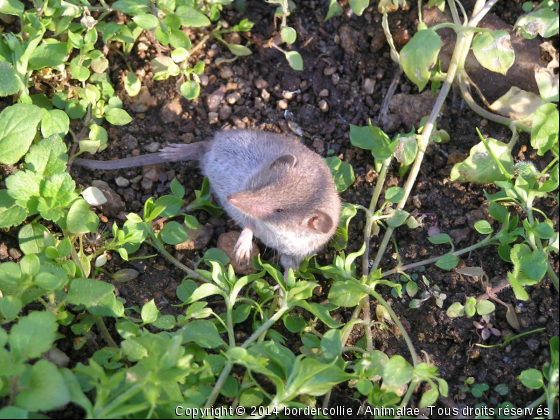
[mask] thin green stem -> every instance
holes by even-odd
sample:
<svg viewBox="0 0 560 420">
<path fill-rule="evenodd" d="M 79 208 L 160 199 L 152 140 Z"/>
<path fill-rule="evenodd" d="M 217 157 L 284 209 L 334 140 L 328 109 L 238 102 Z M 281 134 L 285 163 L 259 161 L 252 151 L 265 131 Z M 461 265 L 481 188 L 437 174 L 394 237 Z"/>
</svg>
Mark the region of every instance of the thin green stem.
<svg viewBox="0 0 560 420">
<path fill-rule="evenodd" d="M 416 367 L 418 364 L 418 357 L 411 340 L 408 334 L 396 314 L 388 303 L 384 300 L 382 296 L 374 290 L 370 288 L 369 292 L 388 312 L 392 319 L 395 323 L 401 332 L 410 352 L 413 364 Z"/>
<path fill-rule="evenodd" d="M 518 121 L 515 121 L 509 118 L 495 114 L 483 108 L 476 103 L 467 88 L 468 80 L 468 74 L 463 70 L 458 73 L 457 81 L 463 98 L 469 107 L 476 113 L 487 120 L 508 126 L 515 124 L 516 129 L 530 133 L 532 128 Z"/>
<path fill-rule="evenodd" d="M 105 340 L 110 346 L 118 349 L 119 347 L 113 339 L 110 334 L 106 326 L 102 317 L 94 316 L 94 319 L 101 333 Z"/>
<path fill-rule="evenodd" d="M 540 405 L 544 402 L 545 402 L 547 398 L 546 399 L 547 395 L 545 394 L 543 394 L 540 398 L 536 400 L 525 408 L 527 409 L 531 409 L 536 407 Z M 510 420 L 518 419 L 526 416 L 522 415 L 521 413 L 520 415 L 512 417 L 510 417 Z M 548 417 L 551 418 L 555 418 L 553 417 Z"/>
<path fill-rule="evenodd" d="M 457 26 L 461 26 L 461 21 L 456 7 L 455 0 L 448 0 L 449 7 L 450 9 L 454 24 Z"/>
<path fill-rule="evenodd" d="M 152 237 L 152 241 L 146 241 L 146 243 L 158 250 L 161 254 L 173 264 L 180 269 L 184 271 L 194 278 L 203 282 L 210 283 L 207 279 L 202 276 L 192 269 L 183 264 L 179 261 L 165 249 L 164 245 L 160 243 L 160 242 L 155 236 L 154 232 L 150 232 L 150 236 Z"/>
<path fill-rule="evenodd" d="M 116 409 L 130 399 L 143 390 L 143 383 L 136 383 L 126 391 L 114 399 L 108 404 L 104 407 L 102 415 L 107 418 L 110 418 L 110 412 Z"/>
<path fill-rule="evenodd" d="M 265 322 L 245 341 L 241 347 L 242 348 L 246 349 L 264 333 L 275 323 L 279 320 L 286 311 L 291 308 L 285 303 L 270 319 Z M 233 366 L 233 362 L 228 360 L 221 373 L 211 393 L 206 402 L 204 407 L 208 408 L 212 406 L 217 398 L 221 389 L 223 386 Z"/>
<path fill-rule="evenodd" d="M 557 291 L 559 291 L 559 277 L 555 273 L 550 261 L 547 260 L 547 273 L 551 280 Z M 532 202 L 528 202 L 524 210 L 527 213 L 530 225 L 533 226 L 535 225 L 535 221 L 533 213 Z M 542 243 L 539 238 L 538 240 L 532 236 L 529 241 L 534 249 L 539 249 L 537 250 L 543 251 Z"/>
<path fill-rule="evenodd" d="M 434 263 L 438 261 L 442 256 L 436 256 L 438 257 L 433 257 L 426 260 L 405 265 L 396 267 L 396 268 L 383 272 L 382 272 L 381 276 L 384 277 L 394 274 L 400 273 L 414 268 Z M 459 256 L 485 246 L 492 245 L 496 241 L 496 237 L 487 237 L 478 243 L 463 249 L 455 251 L 451 253 L 452 255 Z"/>
</svg>

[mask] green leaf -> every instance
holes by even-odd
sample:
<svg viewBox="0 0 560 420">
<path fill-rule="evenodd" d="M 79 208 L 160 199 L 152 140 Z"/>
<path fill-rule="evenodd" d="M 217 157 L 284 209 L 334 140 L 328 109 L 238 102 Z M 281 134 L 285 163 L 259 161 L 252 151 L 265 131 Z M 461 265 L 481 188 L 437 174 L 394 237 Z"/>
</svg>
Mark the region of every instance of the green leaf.
<svg viewBox="0 0 560 420">
<path fill-rule="evenodd" d="M 56 42 L 54 43 L 42 44 L 34 50 L 29 59 L 28 70 L 37 70 L 48 67 L 52 68 L 63 64 L 65 59 L 68 54 L 67 46 L 67 42 Z"/>
<path fill-rule="evenodd" d="M 188 236 L 183 226 L 177 222 L 173 221 L 169 221 L 160 232 L 160 237 L 163 242 L 170 245 L 176 245 L 181 243 L 187 240 Z"/>
<path fill-rule="evenodd" d="M 535 250 L 523 255 L 522 254 L 520 263 L 521 265 L 521 269 L 525 275 L 527 275 L 530 279 L 535 281 L 539 281 L 543 278 L 546 273 L 547 269 L 547 254 L 540 250 Z"/>
<path fill-rule="evenodd" d="M 297 35 L 296 31 L 292 28 L 288 26 L 284 26 L 286 27 L 283 27 L 280 34 L 283 41 L 289 44 L 292 44 L 296 41 Z"/>
<path fill-rule="evenodd" d="M 36 133 L 36 129 L 41 119 L 41 115 L 40 108 L 34 105 L 26 104 L 17 104 L 5 108 L 0 114 L 0 163 L 11 165 L 16 163 L 26 153 L 34 138 Z"/>
<path fill-rule="evenodd" d="M 390 386 L 401 386 L 407 384 L 412 378 L 414 373 L 414 369 L 402 356 L 398 355 L 393 355 L 389 360 L 385 368 L 383 377 L 384 383 Z"/>
<path fill-rule="evenodd" d="M 61 139 L 65 137 L 69 130 L 69 120 L 68 116 L 64 111 L 60 110 L 51 110 L 41 109 L 41 134 L 46 138 L 54 135 L 58 135 Z"/>
<path fill-rule="evenodd" d="M 95 305 L 114 291 L 114 285 L 100 281 L 83 278 L 73 279 L 70 285 L 67 301 L 75 305 L 84 305 L 87 307 Z"/>
<path fill-rule="evenodd" d="M 346 248 L 348 241 L 348 236 L 349 224 L 352 218 L 357 214 L 357 210 L 355 206 L 350 203 L 342 203 L 342 208 L 340 216 L 339 225 L 335 234 L 329 245 L 333 247 L 335 250 L 340 251 Z"/>
<path fill-rule="evenodd" d="M 554 146 L 558 144 L 559 128 L 559 113 L 556 105 L 551 103 L 540 105 L 535 112 L 533 118 L 533 124 L 531 132 L 531 145 L 538 150 L 538 155 L 542 156 Z"/>
<path fill-rule="evenodd" d="M 150 1 L 148 0 L 119 0 L 113 3 L 112 8 L 113 8 L 125 14 L 136 14 L 141 13 L 147 11 Z"/>
<path fill-rule="evenodd" d="M 367 7 L 369 6 L 370 0 L 349 0 L 349 4 L 352 10 L 357 16 L 361 16 Z"/>
<path fill-rule="evenodd" d="M 396 209 L 387 220 L 387 225 L 391 227 L 392 228 L 396 228 L 404 224 L 409 216 L 409 213 L 403 210 Z"/>
<path fill-rule="evenodd" d="M 364 289 L 364 287 L 352 281 L 336 281 L 330 289 L 328 297 L 330 302 L 335 305 L 341 307 L 355 307 L 367 294 Z"/>
<path fill-rule="evenodd" d="M 420 403 L 420 408 L 424 409 L 424 408 L 435 405 L 439 395 L 438 390 L 436 387 L 432 386 L 429 390 L 425 391 L 424 392 L 421 398 Z"/>
<path fill-rule="evenodd" d="M 90 74 L 90 72 L 88 68 L 84 66 L 75 64 L 70 65 L 70 69 L 72 77 L 80 81 L 85 81 L 89 78 Z"/>
<path fill-rule="evenodd" d="M 180 199 L 184 198 L 185 193 L 185 189 L 181 183 L 176 179 L 178 178 L 174 178 L 170 184 L 170 188 L 174 196 L 175 196 Z"/>
<path fill-rule="evenodd" d="M 132 18 L 135 23 L 140 27 L 145 30 L 150 31 L 155 30 L 159 25 L 159 21 L 155 15 L 147 13 L 142 14 L 138 14 Z"/>
<path fill-rule="evenodd" d="M 465 310 L 463 305 L 459 302 L 454 302 L 447 310 L 446 312 L 447 316 L 451 318 L 460 317 L 464 315 L 465 314 Z"/>
<path fill-rule="evenodd" d="M 523 371 L 519 377 L 522 384 L 528 388 L 533 389 L 539 389 L 544 387 L 543 378 L 541 372 L 535 369 L 529 369 Z"/>
<path fill-rule="evenodd" d="M 225 344 L 225 343 L 219 335 L 216 326 L 211 322 L 207 320 L 194 320 L 185 325 L 180 331 L 183 337 L 183 344 L 194 342 L 204 348 L 215 348 Z"/>
<path fill-rule="evenodd" d="M 241 45 L 226 43 L 225 43 L 227 47 L 232 54 L 236 56 L 247 56 L 252 55 L 252 52 L 248 47 Z"/>
<path fill-rule="evenodd" d="M 398 137 L 397 142 L 396 148 L 394 153 L 395 158 L 400 162 L 402 166 L 408 166 L 413 163 L 416 157 L 418 150 L 418 144 L 416 136 L 410 135 Z"/>
<path fill-rule="evenodd" d="M 65 405 L 70 402 L 70 393 L 62 376 L 56 366 L 52 363 L 45 360 L 40 360 L 31 367 L 29 375 L 24 375 L 20 380 L 19 384 L 23 390 L 19 392 L 15 399 L 15 404 L 32 412 L 41 411 L 48 411 Z"/>
<path fill-rule="evenodd" d="M 413 37 L 402 49 L 400 53 L 400 63 L 405 73 L 411 81 L 417 85 L 421 92 L 429 81 L 431 68 L 436 64 L 437 57 L 441 48 L 442 43 L 440 38 L 434 30 L 430 29 L 424 29 L 416 32 Z"/>
<path fill-rule="evenodd" d="M 546 39 L 557 34 L 559 30 L 559 18 L 557 12 L 549 8 L 541 8 L 527 15 L 521 16 L 515 24 L 515 28 L 521 33 L 524 38 L 532 39 L 539 35 Z"/>
<path fill-rule="evenodd" d="M 15 199 L 10 196 L 7 190 L 0 190 L 0 228 L 5 228 L 13 226 L 17 226 L 23 222 L 27 216 L 27 211 L 22 207 L 17 204 Z"/>
<path fill-rule="evenodd" d="M 18 233 L 19 247 L 24 254 L 37 254 L 42 253 L 46 246 L 48 246 L 47 242 L 51 240 L 52 236 L 47 228 L 38 223 L 31 223 L 22 227 Z M 54 243 L 54 238 L 52 240 Z"/>
<path fill-rule="evenodd" d="M 105 113 L 105 117 L 108 122 L 113 125 L 119 126 L 128 124 L 133 120 L 128 113 L 124 110 L 119 108 L 108 108 Z"/>
<path fill-rule="evenodd" d="M 153 299 L 148 302 L 142 307 L 141 314 L 142 320 L 144 324 L 148 324 L 152 323 L 156 321 L 160 314 L 160 313 L 155 303 L 154 299 Z"/>
<path fill-rule="evenodd" d="M 323 358 L 328 362 L 332 362 L 342 355 L 342 334 L 341 330 L 335 329 L 329 329 L 323 336 L 321 340 L 321 349 Z"/>
<path fill-rule="evenodd" d="M 209 266 L 209 262 L 212 261 L 218 262 L 221 266 L 225 267 L 230 261 L 230 259 L 226 253 L 220 249 L 216 248 L 212 248 L 208 250 L 207 250 L 202 258 Z"/>
<path fill-rule="evenodd" d="M 182 83 L 180 87 L 180 91 L 184 98 L 188 100 L 191 100 L 197 98 L 200 94 L 200 84 L 197 82 L 193 80 L 189 80 L 189 81 Z"/>
<path fill-rule="evenodd" d="M 490 234 L 494 231 L 493 230 L 489 222 L 485 220 L 478 220 L 474 225 L 474 226 L 477 231 L 478 232 L 482 234 Z"/>
<path fill-rule="evenodd" d="M 0 3 L 0 13 L 9 15 L 22 16 L 24 11 L 24 4 L 17 0 L 5 0 Z M 5 417 L 8 418 L 10 417 Z"/>
<path fill-rule="evenodd" d="M 99 223 L 99 218 L 94 212 L 90 210 L 87 202 L 83 199 L 79 197 L 72 205 L 69 210 L 67 217 L 67 227 L 70 232 L 75 233 L 88 233 L 96 231 Z"/>
<path fill-rule="evenodd" d="M 405 190 L 403 188 L 399 187 L 392 187 L 388 188 L 385 194 L 385 199 L 393 203 L 397 203 L 401 201 L 405 194 Z"/>
<path fill-rule="evenodd" d="M 484 184 L 491 183 L 495 181 L 504 181 L 508 179 L 502 172 L 486 148 L 483 142 L 481 142 L 470 149 L 470 156 L 464 161 L 455 165 L 452 169 L 450 176 L 451 180 L 459 182 L 474 182 Z M 486 141 L 489 147 L 508 173 L 513 175 L 513 160 L 510 149 L 508 145 L 489 137 Z"/>
<path fill-rule="evenodd" d="M 46 177 L 65 171 L 68 159 L 66 146 L 59 136 L 52 136 L 42 140 L 37 144 L 33 146 L 25 157 L 26 164 L 25 165 L 26 168 Z M 67 116 L 63 111 L 54 110 L 49 112 L 60 112 Z"/>
<path fill-rule="evenodd" d="M 50 349 L 56 337 L 57 325 L 55 315 L 47 311 L 35 311 L 26 316 L 20 318 L 17 324 L 12 327 L 8 340 L 14 361 L 24 361 L 28 359 L 36 358 Z"/>
<path fill-rule="evenodd" d="M 211 23 L 207 16 L 201 12 L 197 10 L 192 7 L 186 6 L 181 6 L 176 9 L 175 13 L 181 20 L 183 26 L 188 27 L 200 27 L 209 26 Z"/>
<path fill-rule="evenodd" d="M 492 313 L 495 309 L 495 304 L 488 300 L 479 300 L 476 305 L 477 313 L 480 315 L 486 315 Z"/>
<path fill-rule="evenodd" d="M 429 242 L 433 243 L 434 244 L 453 244 L 451 237 L 447 234 L 443 233 L 439 233 L 439 234 L 429 237 L 428 238 Z"/>
<path fill-rule="evenodd" d="M 330 169 L 338 192 L 343 192 L 353 184 L 355 180 L 354 172 L 352 166 L 349 164 L 340 160 L 338 157 L 331 157 L 324 159 Z"/>
<path fill-rule="evenodd" d="M 342 14 L 342 7 L 338 4 L 337 0 L 330 0 L 329 8 L 326 16 L 324 22 L 335 16 Z"/>
<path fill-rule="evenodd" d="M 391 157 L 397 145 L 397 141 L 391 143 L 390 139 L 380 128 L 370 125 L 369 126 L 359 127 L 354 125 L 350 125 L 350 139 L 353 146 L 367 150 L 371 150 L 373 156 L 378 160 L 382 161 Z"/>
<path fill-rule="evenodd" d="M 326 364 L 315 359 L 305 358 L 299 364 L 295 378 L 290 382 L 286 394 L 298 393 L 298 395 L 305 394 L 313 396 L 318 396 L 326 394 L 330 390 L 337 384 L 353 378 L 354 376 L 345 372 L 339 367 L 333 364 Z"/>
<path fill-rule="evenodd" d="M 499 30 L 495 31 L 479 33 L 475 38 L 472 45 L 473 53 L 481 65 L 488 70 L 506 75 L 507 71 L 513 64 L 515 60 L 515 53 L 510 41 L 510 36 L 508 32 L 504 30 Z"/>
<path fill-rule="evenodd" d="M 6 62 L 0 61 L 0 97 L 3 97 L 15 94 L 20 90 L 20 86 L 16 71 L 11 64 Z"/>
<path fill-rule="evenodd" d="M 11 296 L 7 295 L 9 296 L 0 297 L 0 314 L 2 314 L 6 320 L 10 320 L 16 318 L 22 309 L 23 307 L 22 301 L 17 297 Z"/>
<path fill-rule="evenodd" d="M 129 96 L 133 97 L 137 95 L 140 91 L 141 87 L 141 83 L 139 79 L 135 73 L 133 72 L 129 72 L 125 78 L 124 81 L 125 90 L 126 90 Z"/>
<path fill-rule="evenodd" d="M 455 255 L 451 254 L 447 254 L 443 256 L 434 264 L 438 267 L 445 270 L 450 270 L 454 268 L 458 265 L 459 259 Z"/>
<path fill-rule="evenodd" d="M 303 69 L 303 60 L 300 54 L 296 51 L 290 51 L 285 53 L 286 58 L 291 68 L 297 71 L 302 71 Z"/>
</svg>

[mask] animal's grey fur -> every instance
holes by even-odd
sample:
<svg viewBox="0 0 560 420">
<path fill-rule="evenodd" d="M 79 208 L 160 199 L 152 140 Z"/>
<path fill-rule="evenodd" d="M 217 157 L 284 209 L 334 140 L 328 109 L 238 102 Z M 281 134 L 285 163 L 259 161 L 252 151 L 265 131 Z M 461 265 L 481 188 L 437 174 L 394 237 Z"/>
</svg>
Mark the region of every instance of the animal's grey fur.
<svg viewBox="0 0 560 420">
<path fill-rule="evenodd" d="M 209 179 L 213 194 L 229 216 L 242 228 L 251 227 L 255 236 L 268 246 L 279 251 L 282 265 L 286 268 L 296 269 L 302 259 L 316 252 L 330 240 L 337 228 L 341 207 L 340 200 L 329 169 L 321 157 L 294 139 L 276 134 L 258 131 L 232 130 L 217 133 L 212 140 L 188 145 L 176 145 L 165 148 L 148 161 L 152 155 L 142 156 L 121 161 L 104 162 L 75 159 L 77 164 L 96 169 L 112 169 L 181 160 L 198 160 L 203 174 Z M 237 203 L 233 206 L 227 198 Z"/>
</svg>

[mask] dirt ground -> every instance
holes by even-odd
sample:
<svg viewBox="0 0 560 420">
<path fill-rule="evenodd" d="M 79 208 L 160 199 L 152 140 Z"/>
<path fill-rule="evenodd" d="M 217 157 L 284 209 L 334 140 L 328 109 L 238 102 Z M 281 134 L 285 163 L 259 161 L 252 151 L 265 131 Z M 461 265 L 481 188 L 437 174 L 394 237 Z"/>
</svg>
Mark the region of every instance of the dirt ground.
<svg viewBox="0 0 560 420">
<path fill-rule="evenodd" d="M 134 155 L 157 150 L 155 143 L 190 142 L 208 138 L 220 128 L 255 128 L 293 135 L 299 128 L 303 134 L 302 141 L 324 157 L 329 150 L 354 167 L 356 182 L 342 196 L 344 201 L 367 206 L 377 179 L 371 154 L 352 147 L 349 138 L 350 124 L 363 125 L 377 118 L 383 100 L 398 69 L 391 59 L 375 3 L 360 18 L 348 12 L 323 23 L 328 1 L 301 1 L 288 21 L 298 32 L 297 48 L 304 60 L 304 71 L 293 71 L 280 52 L 265 46 L 274 31 L 273 7 L 265 2 L 253 1 L 245 12 L 239 13 L 233 7 L 224 12 L 223 19 L 231 25 L 246 17 L 256 24 L 250 34 L 241 34 L 242 41 L 250 40 L 254 55 L 216 66 L 216 58 L 232 56 L 220 43 L 209 41 L 195 58 L 207 62 L 199 99 L 187 102 L 176 90 L 177 79 L 153 82 L 149 61 L 158 54 L 155 48 L 143 34 L 127 60 L 146 86 L 139 98 L 129 98 L 122 83 L 127 68 L 122 56 L 109 51 L 111 80 L 134 121 L 126 126 L 109 128 L 109 147 L 98 158 L 109 159 Z M 384 293 L 407 329 L 419 354 L 425 351 L 449 386 L 449 397 L 438 402 L 440 407 L 466 407 L 483 402 L 492 407 L 507 400 L 522 408 L 541 395 L 522 386 L 517 378 L 523 369 L 539 368 L 550 359 L 548 339 L 558 333 L 558 295 L 547 279 L 529 289 L 530 301 L 518 302 L 509 288 L 498 295 L 504 302 L 513 304 L 523 331 L 546 327 L 545 331 L 518 339 L 504 348 L 484 349 L 474 345 L 482 342 L 470 318 L 451 319 L 444 313 L 449 304 L 482 294 L 485 290 L 479 281 L 430 266 L 422 274 L 448 295 L 442 310 L 430 299 L 417 309 L 409 309 L 410 297 L 396 298 Z M 423 226 L 413 231 L 403 226 L 394 233 L 399 254 L 405 264 L 447 253 L 447 247 L 432 245 L 427 239 L 427 230 L 435 224 L 443 233 L 453 232 L 457 248 L 464 248 L 482 239 L 472 226 L 478 218 L 485 217 L 484 190 L 492 193 L 492 187 L 450 182 L 448 178 L 452 165 L 478 143 L 475 127 L 500 140 L 509 140 L 509 129 L 483 120 L 466 106 L 458 92 L 452 91 L 447 102 L 447 109 L 437 123 L 451 135 L 451 142 L 429 150 L 406 210 L 426 215 Z M 124 212 L 141 212 L 145 199 L 169 193 L 169 181 L 177 177 L 187 189 L 186 202 L 192 201 L 203 180 L 194 164 L 179 163 L 117 171 L 90 171 L 75 166 L 71 173 L 80 187 L 90 186 L 94 180 L 103 180 L 118 194 L 114 207 L 103 210 L 101 229 L 109 230 L 114 220 L 121 224 Z M 128 305 L 141 305 L 153 298 L 162 312 L 177 315 L 180 309 L 171 306 L 180 302 L 174 293 L 184 275 L 161 257 L 125 263 L 115 253 L 106 269 L 135 268 L 143 274 L 128 283 L 113 283 Z M 171 251 L 179 260 L 187 264 L 202 255 L 207 248 L 215 247 L 219 234 L 237 229 L 227 217 L 212 218 L 203 212 L 196 212 L 199 222 L 207 227 L 208 240 L 202 249 Z M 461 265 L 482 267 L 494 284 L 501 281 L 511 267 L 500 259 L 495 249 L 486 248 L 464 256 Z M 415 32 L 418 17 L 416 5 L 409 10 L 390 15 L 391 29 L 399 50 Z M 388 331 L 375 330 L 375 347 L 390 355 L 398 353 L 409 356 L 404 342 Z M 17 229 L 0 233 L 0 262 L 17 259 Z M 344 385 L 333 389 L 330 406 L 360 407 L 351 389 Z M 460 391 L 462 376 L 475 378 L 476 383 L 487 383 L 490 387 L 485 396 L 477 399 Z M 520 0 L 496 7 L 495 14 L 511 25 L 522 12 Z M 402 116 L 396 113 L 381 125 L 390 136 L 410 130 Z M 351 224 L 349 251 L 360 249 L 364 219 L 360 214 Z M 514 156 L 544 164 L 531 150 L 528 135 L 522 134 Z M 515 333 L 506 321 L 505 308 L 497 304 L 492 323 L 502 334 Z M 558 225 L 558 203 L 547 198 L 536 205 Z M 75 352 L 70 340 L 58 345 L 76 363 L 96 350 Z M 418 89 L 403 74 L 398 81 L 397 94 L 418 95 Z M 382 262 L 383 270 L 396 266 L 396 250 L 390 245 Z M 404 182 L 398 178 L 398 167 L 393 166 L 386 188 Z M 493 390 L 497 384 L 508 384 L 509 394 L 503 397 Z M 333 250 L 322 252 L 318 259 L 323 262 L 332 260 Z M 330 285 L 323 281 L 320 302 L 326 298 Z M 380 236 L 373 238 L 371 252 L 373 256 L 381 240 Z M 351 310 L 338 310 L 342 322 L 351 316 Z M 139 251 L 140 255 L 154 254 L 146 245 Z M 418 406 L 421 392 L 411 399 L 411 406 Z M 11 168 L 0 166 L 0 174 L 4 179 Z M 504 339 L 494 336 L 486 344 L 496 344 Z M 363 331 L 355 330 L 352 341 L 360 339 Z M 192 31 L 193 44 L 202 36 Z M 232 35 L 230 41 L 239 42 L 238 35 Z M 57 412 L 55 417 L 65 417 L 68 413 Z M 280 333 L 290 336 L 281 326 Z"/>
</svg>

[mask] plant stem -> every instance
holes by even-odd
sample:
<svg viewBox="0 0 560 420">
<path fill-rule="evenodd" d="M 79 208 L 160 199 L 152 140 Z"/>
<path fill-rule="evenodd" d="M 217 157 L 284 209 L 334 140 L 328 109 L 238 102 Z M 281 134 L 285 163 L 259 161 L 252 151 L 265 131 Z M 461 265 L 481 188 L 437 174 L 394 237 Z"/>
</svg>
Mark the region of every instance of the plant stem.
<svg viewBox="0 0 560 420">
<path fill-rule="evenodd" d="M 546 394 L 543 394 L 540 398 L 536 400 L 532 403 L 525 408 L 527 409 L 534 408 L 540 405 L 544 402 L 546 401 Z M 524 417 L 524 415 L 517 415 L 519 416 L 510 417 L 510 420 L 516 419 Z M 548 418 L 552 418 L 554 417 L 550 417 Z"/>
<path fill-rule="evenodd" d="M 103 412 L 99 414 L 107 418 L 108 418 L 111 411 L 117 408 L 124 403 L 137 394 L 142 391 L 143 385 L 142 383 L 136 383 L 126 391 L 114 399 L 108 404 L 103 408 Z"/>
<path fill-rule="evenodd" d="M 483 108 L 476 103 L 467 88 L 468 76 L 466 72 L 463 70 L 459 72 L 457 79 L 461 92 L 463 98 L 467 104 L 475 113 L 488 120 L 508 126 L 513 123 L 518 130 L 530 133 L 531 131 L 531 127 L 517 121 L 512 120 L 509 118 L 495 114 Z"/>
<path fill-rule="evenodd" d="M 462 70 L 474 35 L 473 33 L 466 34 L 461 31 L 458 35 L 457 40 L 447 73 L 445 81 L 427 122 L 418 141 L 418 152 L 412 167 L 408 178 L 404 186 L 405 194 L 403 198 L 398 204 L 397 209 L 401 211 L 404 207 L 419 173 L 424 156 L 427 147 L 438 116 L 454 81 L 457 71 Z M 477 0 L 474 10 L 475 17 L 470 20 L 469 25 L 474 26 L 479 22 L 490 9 L 489 4 L 493 4 L 498 0 L 491 0 L 488 4 L 484 4 L 484 0 Z M 389 227 L 386 232 L 378 251 L 372 270 L 377 269 L 393 233 L 395 229 Z"/>
<path fill-rule="evenodd" d="M 183 264 L 179 261 L 165 249 L 164 245 L 160 243 L 160 242 L 155 236 L 152 231 L 149 236 L 152 236 L 152 241 L 146 241 L 146 243 L 150 245 L 160 252 L 161 254 L 173 264 L 180 269 L 184 271 L 194 278 L 201 281 L 207 283 L 211 283 L 207 279 L 202 276 L 192 269 Z"/>
<path fill-rule="evenodd" d="M 290 309 L 289 305 L 284 304 L 271 318 L 264 323 L 245 341 L 241 347 L 242 348 L 246 349 L 274 324 L 275 322 L 279 320 L 286 311 Z M 217 398 L 221 389 L 233 366 L 233 362 L 228 360 L 221 373 L 212 391 L 205 404 L 204 408 L 208 408 L 212 406 Z"/>
<path fill-rule="evenodd" d="M 559 278 L 554 271 L 554 269 L 547 258 L 547 272 L 551 280 L 557 291 L 559 291 Z M 531 201 L 527 203 L 526 209 L 524 209 L 527 213 L 530 225 L 533 226 L 535 225 L 535 221 L 532 207 L 532 203 Z M 529 241 L 534 248 L 536 247 L 538 250 L 543 251 L 542 243 L 539 238 L 535 239 L 534 237 Z"/>
<path fill-rule="evenodd" d="M 119 347 L 113 339 L 110 334 L 106 326 L 102 317 L 94 316 L 95 321 L 101 333 L 105 340 L 110 346 L 118 349 Z"/>
<path fill-rule="evenodd" d="M 381 305 L 384 306 L 397 326 L 401 332 L 411 354 L 413 365 L 416 367 L 418 364 L 418 357 L 411 340 L 409 336 L 404 327 L 395 313 L 391 307 L 381 296 L 381 295 L 374 290 L 370 290 L 369 292 L 374 298 L 378 300 Z"/>
<path fill-rule="evenodd" d="M 381 171 L 380 171 L 372 197 L 369 208 L 366 214 L 367 222 L 364 231 L 365 250 L 362 259 L 362 276 L 367 279 L 369 272 L 369 253 L 372 229 L 374 221 L 373 215 L 376 207 L 386 178 L 387 172 L 391 162 L 391 157 L 383 162 Z M 367 347 L 368 352 L 373 350 L 373 338 L 370 324 L 371 324 L 370 301 L 369 294 L 362 299 L 361 305 L 365 323 L 364 325 Z"/>
<path fill-rule="evenodd" d="M 382 277 L 384 277 L 418 267 L 434 263 L 438 261 L 442 256 L 438 256 L 426 260 L 401 266 L 381 273 Z M 451 255 L 458 256 L 488 245 L 491 245 L 495 238 L 493 237 L 488 237 L 478 243 L 466 248 L 450 253 Z"/>
</svg>

